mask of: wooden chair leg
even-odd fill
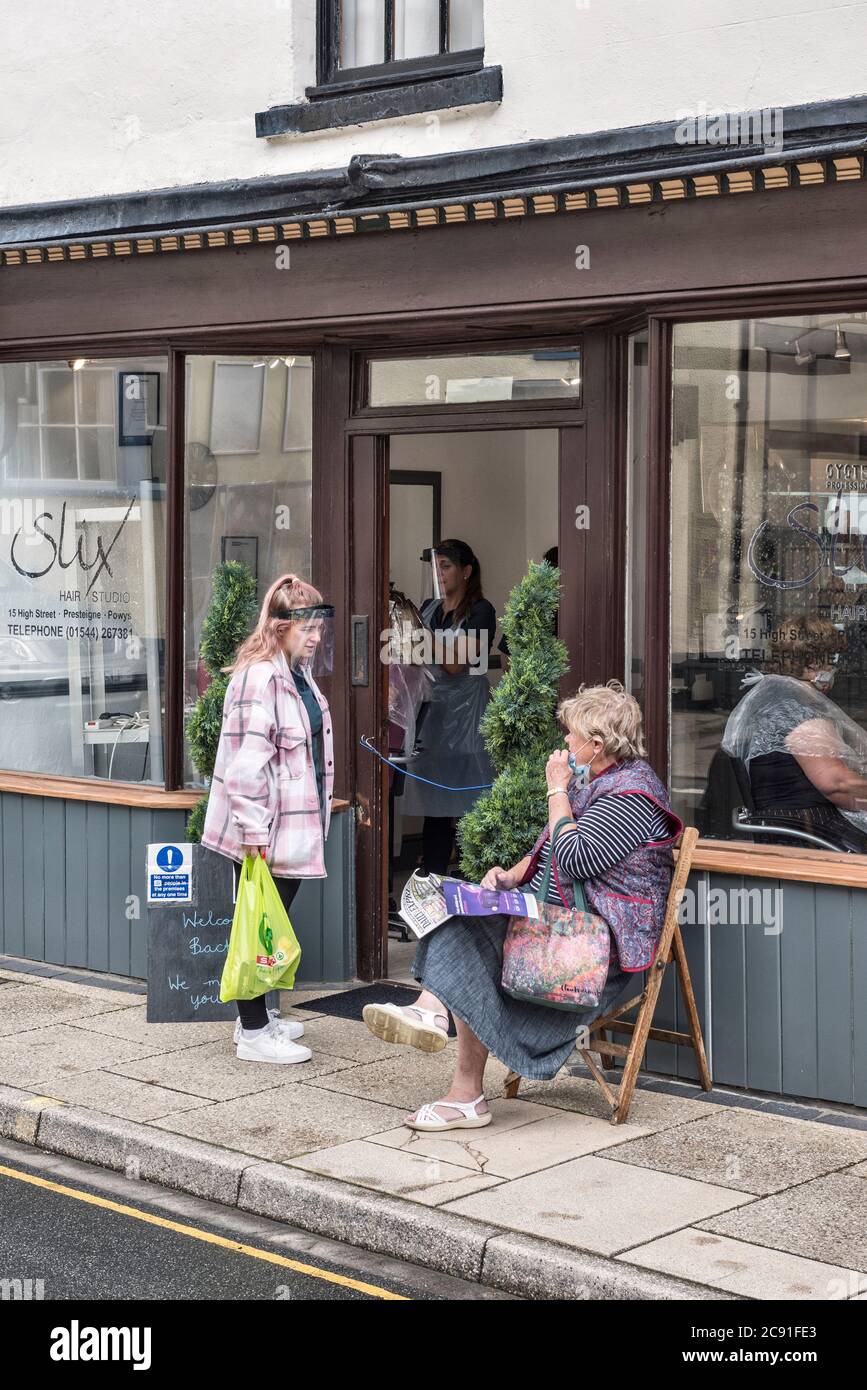
[[[602,1066],[606,1070],[612,1069],[616,1063],[613,1054],[607,1053],[601,1045],[598,1049]],[[599,1033],[599,1043],[609,1040],[607,1029],[601,1029]]]
[[[608,1084],[604,1076],[597,1066],[589,1052],[581,1049],[581,1056],[603,1094],[608,1104],[613,1116],[616,1112],[618,1105],[618,1095]]]
[[[665,970],[665,957],[659,953],[649,973],[645,1002],[638,1013],[632,1038],[624,1065],[618,1093],[618,1106],[611,1123],[620,1124],[626,1121],[637,1080]]]
[[[521,1080],[520,1074],[510,1071],[505,1082],[505,1096],[508,1100],[517,1098]]]
[[[689,1031],[692,1038],[701,1084],[706,1092],[712,1090],[712,1082],[703,1042],[702,1033],[684,946],[679,926],[675,925],[673,937],[673,951],[679,977],[681,989],[689,1024]]]

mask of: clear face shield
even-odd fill
[[[426,599],[431,597],[440,601],[459,584],[463,577],[464,569],[457,554],[447,547],[433,547],[425,549],[420,557],[422,564],[422,580],[421,591]]]
[[[334,637],[334,607],[330,605],[316,605],[293,609],[289,615],[280,619],[280,634],[284,652],[292,671],[299,669],[303,675],[308,668],[315,679],[331,674],[333,667]]]

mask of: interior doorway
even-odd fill
[[[555,428],[508,428],[390,436],[388,466],[388,573],[391,617],[397,610],[408,638],[407,614],[416,610],[431,635],[426,651],[421,641],[393,644],[389,657],[389,755],[408,775],[389,769],[385,843],[388,862],[388,978],[408,980],[414,948],[397,912],[405,882],[415,870],[459,873],[455,826],[493,776],[477,723],[509,660],[500,619],[509,594],[525,573],[530,559],[558,561],[560,432]],[[450,664],[446,634],[460,626],[467,634],[466,662]],[[436,547],[442,574],[429,554]]]

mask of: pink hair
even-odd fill
[[[264,597],[256,627],[239,648],[234,663],[221,669],[227,673],[236,673],[254,662],[273,659],[281,645],[280,639],[290,625],[292,620],[282,616],[294,608],[311,606],[323,603],[322,596],[317,589],[293,573],[281,575],[271,586]]]

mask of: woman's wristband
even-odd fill
[[[547,792],[547,797],[549,800],[551,796],[556,795],[567,795],[566,788],[555,788]]]

